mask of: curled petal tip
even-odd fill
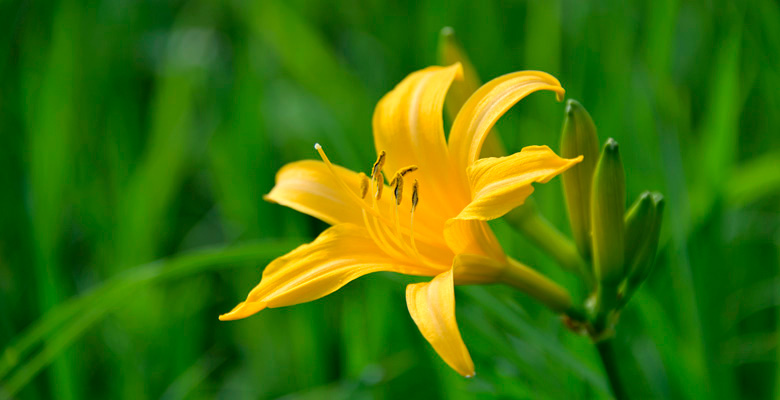
[[[249,302],[245,301],[240,303],[230,311],[226,313],[219,316],[219,321],[228,321],[242,319],[254,314],[266,308],[267,307],[267,303],[263,301],[255,302]]]

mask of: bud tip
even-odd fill
[[[653,192],[652,194],[652,198],[654,202],[656,205],[660,205],[664,203],[665,200],[663,195],[662,194],[657,192]]]
[[[605,144],[604,148],[606,151],[615,152],[619,150],[619,145],[617,141],[616,142],[612,137],[608,138]]]
[[[566,112],[567,116],[572,117],[575,109],[577,108],[581,108],[582,107],[579,102],[574,99],[569,98],[566,103],[565,114]]]

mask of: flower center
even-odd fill
[[[396,171],[389,185],[393,188],[394,199],[392,216],[388,216],[386,207],[379,207],[384,187],[384,175],[382,171],[385,163],[386,152],[381,151],[371,169],[371,178],[360,172],[360,185],[359,189],[360,197],[339,177],[330,161],[322,148],[319,144],[315,144],[315,148],[342,190],[361,208],[365,225],[368,232],[373,241],[387,254],[400,260],[412,260],[436,270],[440,269],[437,265],[418,251],[414,230],[414,213],[419,201],[419,183],[415,178],[412,187],[409,228],[401,227],[399,216],[399,207],[402,202],[405,176],[417,170],[417,165],[407,166]],[[372,194],[371,200],[365,199],[370,190]]]

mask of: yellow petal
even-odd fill
[[[462,339],[456,322],[453,274],[452,269],[436,276],[431,282],[412,284],[407,286],[406,296],[408,309],[413,319],[423,335],[447,364],[463,376],[470,377],[474,375],[474,364]]]
[[[521,71],[499,77],[487,83],[474,93],[464,105],[453,123],[449,140],[449,152],[456,172],[460,174],[478,158],[484,141],[494,124],[504,113],[521,99],[538,90],[547,90],[556,91],[559,101],[565,93],[558,80],[547,73],[536,71]]]
[[[314,242],[301,246],[289,253],[275,260],[264,269],[262,280],[249,294],[246,300],[228,313],[220,316],[220,320],[233,320],[247,317],[267,307],[279,307],[297,304],[314,300],[330,294],[358,277],[374,272],[383,271],[392,271],[406,274],[431,276],[438,272],[423,266],[414,265],[402,260],[392,259],[380,250],[369,237],[365,229],[351,224],[338,224],[324,231]]]
[[[444,232],[444,236],[448,246],[456,254],[463,254],[465,253],[486,256],[499,261],[504,261],[506,257],[500,244],[489,226],[485,221],[477,220],[465,220],[451,219],[446,222]]]
[[[470,220],[474,219],[483,220],[491,220],[502,216],[513,209],[523,204],[525,200],[534,190],[532,183],[545,183],[554,177],[570,168],[582,160],[582,156],[572,159],[561,158],[546,146],[529,146],[510,156],[498,158],[486,158],[476,161],[467,171],[473,198],[471,203],[462,210],[456,219]]]
[[[265,199],[291,208],[319,219],[329,224],[350,223],[365,226],[361,205],[355,202],[360,198],[361,178],[358,173],[333,164],[334,172],[356,196],[350,196],[336,180],[332,173],[323,161],[305,160],[287,164],[277,173],[275,186]],[[420,251],[428,250],[440,253],[443,248],[446,252],[446,244],[442,239],[443,222],[438,218],[422,212],[418,209],[415,213],[414,227],[417,241],[425,243],[431,246],[421,245]],[[404,202],[399,208],[399,223],[403,232],[408,232],[410,227],[410,202]],[[377,204],[382,215],[393,216],[395,205],[392,195],[384,195]],[[427,194],[423,192],[422,202],[427,201]],[[385,185],[384,193],[391,193],[390,189]],[[439,254],[435,257],[428,255],[436,259],[447,256]],[[371,207],[370,200],[366,200],[366,206]],[[450,258],[445,265],[450,265]]]
[[[426,199],[420,203],[420,212],[424,214],[436,214],[442,216],[442,225],[447,215],[454,215],[463,204],[454,206],[452,196],[446,188],[449,184],[446,178],[449,171],[448,153],[443,126],[442,111],[444,100],[448,89],[455,78],[462,78],[462,69],[459,63],[448,67],[430,67],[411,74],[380,100],[374,112],[373,121],[374,140],[377,152],[386,151],[386,170],[390,173],[409,165],[417,165],[419,168],[414,177],[419,180],[421,190],[426,194]],[[464,197],[461,202],[468,201]]]
[[[332,225],[345,222],[362,225],[362,214],[360,209],[345,191],[337,182],[323,161],[305,160],[288,164],[279,170],[276,176],[276,184],[270,193],[266,195],[265,199],[283,205],[312,216]],[[360,178],[358,173],[339,166],[333,166],[336,173],[356,195],[360,197]]]

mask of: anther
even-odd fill
[[[365,199],[369,186],[369,180],[365,174],[361,172],[359,175],[360,177],[360,187],[361,199]]]
[[[377,176],[378,173],[381,172],[384,166],[386,153],[385,151],[381,151],[379,154],[377,159],[373,165],[372,170],[372,178]]]
[[[400,205],[402,200],[403,186],[403,175],[400,173],[396,173],[391,183],[394,187],[394,194],[396,201],[396,205]]]
[[[413,213],[418,203],[419,199],[418,191],[419,189],[419,184],[417,180],[415,178],[413,185],[411,199],[412,197],[412,203],[411,212]]]
[[[415,165],[411,165],[400,169],[396,172],[396,175],[400,175],[402,177],[409,173],[417,170],[419,166]]]
[[[380,200],[381,198],[384,185],[384,177],[381,171],[378,171],[374,177],[374,183],[376,187],[375,192],[375,198],[376,200]]]

